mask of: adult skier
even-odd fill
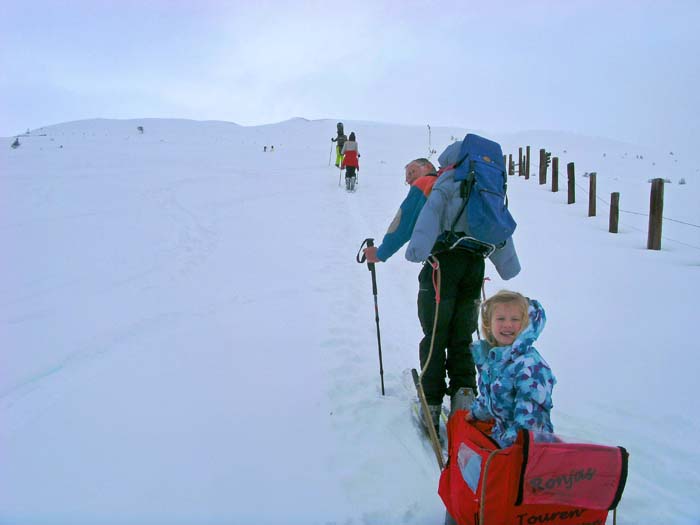
[[[346,141],[348,137],[344,134],[343,123],[338,121],[337,126],[337,137],[331,139],[332,142],[336,142],[336,157],[335,166],[340,168],[342,160],[342,148]]]

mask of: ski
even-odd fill
[[[414,422],[420,433],[430,440],[430,436],[421,413],[420,402],[417,397],[411,401],[411,410],[414,420]],[[444,454],[446,455],[447,451],[446,443],[447,439],[446,432],[446,425],[449,418],[449,414],[444,406],[440,418],[440,425],[439,432],[437,436]]]
[[[439,434],[435,432],[432,421],[426,422],[423,415],[428,413],[427,405],[418,373],[415,369],[404,370],[403,377],[404,386],[409,390],[412,390],[414,396],[411,401],[411,411],[413,420],[422,437],[427,437],[430,445],[436,457],[439,466],[441,470],[444,468],[445,460],[447,453],[446,445],[447,441],[446,434],[446,425],[449,415],[443,405],[440,418]]]

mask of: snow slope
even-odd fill
[[[358,191],[351,195],[338,187],[339,172],[328,161],[336,121],[298,119],[265,126],[243,127],[231,123],[144,119],[79,121],[33,130],[18,149],[0,148],[0,379],[0,524],[202,524],[206,523],[401,524],[442,523],[444,509],[437,494],[438,469],[432,454],[411,423],[402,372],[417,365],[417,345],[421,335],[415,305],[419,267],[404,260],[402,251],[376,269],[386,395],[381,396],[371,279],[366,266],[355,263],[355,254],[365,237],[381,238],[406,192],[402,167],[412,158],[429,155],[427,128],[345,120],[345,131],[356,131],[362,156]],[[565,189],[565,163],[576,162],[578,203],[567,206],[565,192],[553,193],[532,178],[509,178],[510,207],[519,223],[515,238],[524,271],[505,284],[487,264],[488,294],[506,286],[541,300],[549,319],[538,346],[557,376],[553,421],[559,434],[628,448],[631,455],[629,480],[618,514],[619,524],[700,524],[700,461],[694,445],[700,429],[693,390],[698,370],[695,305],[700,287],[700,177],[691,161],[666,151],[566,133],[531,131],[508,136],[483,130],[517,157],[517,147],[531,145],[534,166],[541,146],[560,156],[560,187]],[[651,177],[666,177],[663,250],[645,250]],[[607,203],[611,191],[621,191],[620,234],[607,234]],[[586,172],[598,172],[598,217],[587,218]],[[431,146],[439,152],[467,129],[432,128]]]

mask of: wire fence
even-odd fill
[[[661,216],[663,220],[694,228],[700,229],[700,225],[664,216]],[[662,235],[661,238],[681,245],[695,249],[700,250],[700,246],[692,244],[676,239],[669,237],[666,235]],[[626,210],[620,208],[618,212],[645,217],[649,217],[648,213]],[[574,183],[587,197],[589,194],[588,189],[575,180]],[[624,226],[643,233],[647,233],[645,231],[628,223],[624,223]],[[610,202],[596,194],[596,200],[610,206]],[[540,163],[533,163],[531,165],[535,172],[539,171]]]

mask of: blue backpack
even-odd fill
[[[458,161],[452,166],[456,171],[454,181],[462,181],[461,194],[464,200],[464,206],[453,223],[452,232],[461,214],[466,211],[468,224],[471,235],[479,241],[498,247],[502,246],[513,233],[517,225],[507,207],[507,175],[501,147],[495,142],[474,134],[467,134],[462,144]]]

